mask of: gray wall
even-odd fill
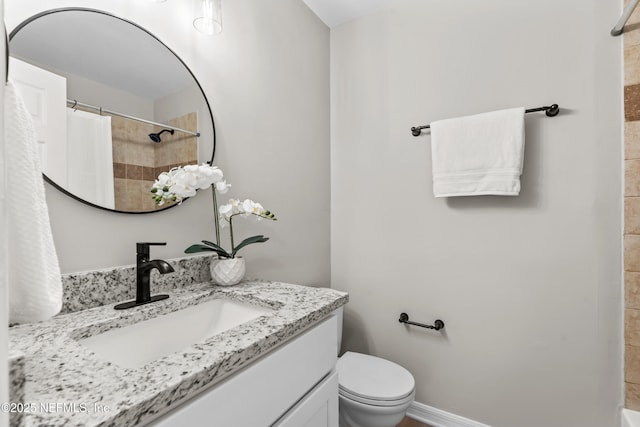
[[[397,0],[389,10],[331,29],[332,287],[350,292],[343,349],[363,351],[391,359],[408,368],[418,380],[416,401],[497,427],[614,427],[621,398],[621,44],[608,33],[620,14],[620,3],[591,0],[540,0],[533,2],[497,0],[451,0],[447,1]],[[516,106],[536,107],[556,102],[564,109],[555,119],[540,113],[526,115],[526,151],[521,196],[435,199],[432,194],[430,136],[412,137],[409,128],[440,119]],[[447,325],[443,334],[401,326],[396,319],[403,310],[420,323],[442,318]]]
[[[220,36],[210,37],[197,33],[192,26],[193,10],[182,2],[170,1],[158,4],[146,1],[114,0],[75,1],[63,0],[8,0],[6,4],[6,19],[9,30],[31,15],[46,9],[68,6],[81,6],[101,9],[138,23],[155,34],[181,57],[197,77],[211,103],[218,137],[215,163],[221,167],[233,187],[226,197],[251,198],[278,214],[279,222],[237,222],[236,240],[255,232],[271,237],[269,242],[247,248],[242,252],[248,260],[248,275],[312,285],[329,285],[329,30],[300,0],[237,0],[224,2],[224,31]],[[47,195],[55,241],[63,272],[73,272],[134,263],[136,241],[167,241],[167,248],[154,248],[152,255],[158,257],[179,257],[186,246],[204,239],[213,239],[213,220],[210,193],[202,194],[180,206],[157,214],[135,216],[100,211],[76,202],[48,186]]]

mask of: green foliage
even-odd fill
[[[195,244],[188,247],[184,252],[187,253],[195,253],[211,251],[217,253],[222,258],[234,258],[240,249],[251,244],[265,242],[269,240],[269,238],[262,235],[257,235],[245,239],[235,247],[233,251],[230,253],[220,246],[210,241],[204,240],[201,242],[204,244]]]

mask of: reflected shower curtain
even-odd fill
[[[67,190],[77,196],[94,204],[111,209],[115,208],[111,121],[111,117],[99,115],[69,108],[67,112],[67,167],[68,173]]]

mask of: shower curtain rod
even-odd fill
[[[527,109],[526,108],[525,113],[530,113],[535,112],[544,111],[548,117],[552,117],[556,116],[559,112],[559,108],[558,104],[551,104],[553,105],[535,108]],[[428,125],[421,126],[413,127],[411,129],[412,135],[418,137],[423,129],[428,129],[432,126]]]
[[[611,36],[617,36],[623,33],[624,29],[624,26],[637,6],[640,0],[631,0],[627,6],[624,10],[622,16],[614,27],[611,31]]]
[[[141,122],[148,124],[165,128],[184,133],[190,135],[198,137],[200,136],[200,133],[187,130],[161,123],[155,122],[140,118],[117,112],[100,107],[95,106],[79,102],[77,100],[67,99],[67,104],[70,104],[73,109],[80,107],[90,109],[97,111],[102,115],[103,113]]]

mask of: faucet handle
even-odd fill
[[[150,252],[149,250],[149,246],[165,246],[168,244],[165,242],[137,242],[136,245],[136,249],[138,254],[140,254],[148,256]]]

